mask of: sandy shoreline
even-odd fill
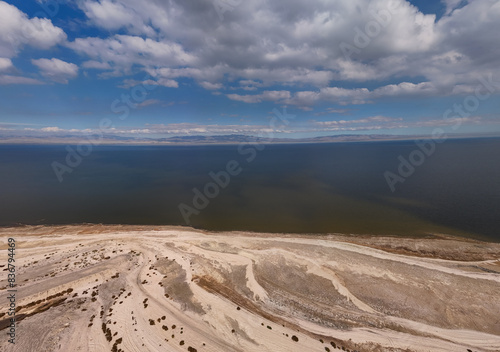
[[[7,254],[7,238],[16,238],[17,318],[24,317],[16,327],[16,345],[8,344],[7,328],[2,330],[1,351],[331,351],[342,349],[354,351],[500,351],[500,244],[445,236],[414,238],[331,235],[324,236],[244,233],[212,233],[177,227],[80,225],[72,226],[1,228],[0,233],[0,250]],[[0,327],[4,327],[8,305],[6,255],[2,255],[0,285]]]

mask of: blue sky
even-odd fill
[[[280,137],[302,137],[343,134],[431,134],[437,127],[451,133],[500,133],[499,103],[500,81],[500,2],[495,0],[460,1],[392,0],[298,0],[276,1],[204,0],[192,1],[80,0],[74,1],[0,1],[0,137],[36,136],[46,138],[96,132],[103,120],[113,123],[105,132],[116,135],[152,138],[182,135],[242,134],[257,135],[271,129]],[[296,115],[289,125],[269,126],[276,110]]]

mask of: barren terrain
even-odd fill
[[[4,228],[0,230],[0,327],[2,331],[0,351],[214,351],[426,351],[500,351],[500,244],[437,235],[426,238],[410,238],[333,235],[328,236],[242,233],[208,233],[187,228],[83,225],[76,226]],[[7,241],[10,236],[15,239],[17,324],[15,345],[8,343]]]

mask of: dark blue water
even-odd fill
[[[400,155],[406,159],[417,147],[413,141],[322,144],[272,145],[259,150],[247,145],[241,154],[236,146],[148,147],[98,146],[70,172],[62,174],[62,183],[58,180],[52,166],[53,161],[65,166],[66,146],[0,146],[0,225],[96,223],[123,224],[187,225],[179,209],[180,203],[193,210],[189,218],[191,226],[213,230],[244,230],[274,232],[322,233],[333,232],[364,234],[418,235],[436,232],[500,240],[500,164],[498,160],[500,139],[470,139],[466,140],[450,140],[436,146],[435,152],[424,159],[422,164],[415,167],[413,174],[396,184],[393,193],[384,178],[386,170],[397,174]],[[204,192],[204,186],[212,180],[208,173],[224,170],[231,159],[238,163],[239,175],[231,176],[225,188],[218,187],[218,195],[198,209],[193,205],[194,189]],[[208,187],[213,194],[217,190]]]

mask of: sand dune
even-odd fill
[[[0,249],[6,253],[8,237],[16,238],[17,289],[16,298],[18,320],[15,346],[6,340],[8,302],[6,262],[1,263],[0,303],[0,327],[4,336],[0,341],[2,351],[310,351],[500,351],[500,245],[465,239],[437,236],[421,239],[338,235],[318,236],[241,233],[208,233],[186,228],[84,225],[76,226],[8,228],[0,230]]]

